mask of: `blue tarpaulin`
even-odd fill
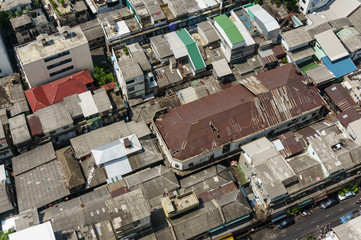
[[[169,23],[168,27],[170,30],[171,31],[175,31],[177,29],[178,23],[179,22],[175,22],[170,24]]]
[[[343,76],[356,70],[358,69],[349,57],[347,57],[331,62],[329,58],[327,56],[322,58],[321,59],[326,67],[334,74],[336,78],[339,78]]]

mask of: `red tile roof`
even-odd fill
[[[31,107],[34,112],[40,109],[58,102],[62,102],[64,98],[70,96],[74,94],[78,94],[88,91],[86,84],[92,83],[93,80],[88,70],[84,70],[65,77],[38,87],[32,88],[26,91],[25,92],[26,96]]]
[[[257,96],[253,95],[241,85],[234,86],[192,102],[173,109],[166,113],[159,116],[155,121],[156,125],[173,157],[179,160],[185,160],[192,157],[212,150],[232,141],[251,135],[266,128],[271,127],[312,110],[318,109],[325,105],[316,88],[303,83],[304,75],[297,73],[296,69],[291,63],[282,67],[277,68],[255,76],[262,86],[252,85],[252,92],[260,92]],[[259,86],[261,90],[257,89]]]
[[[110,82],[112,83],[108,83],[101,86],[99,87],[105,88],[106,91],[116,88],[116,86],[114,82]]]

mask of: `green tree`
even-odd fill
[[[9,238],[8,236],[12,233],[16,232],[15,231],[15,230],[16,229],[12,228],[10,229],[6,232],[0,231],[0,240],[8,240]]]
[[[109,83],[114,81],[114,77],[113,75],[106,67],[102,66],[96,66],[95,68],[95,72],[93,75],[93,77],[98,84],[99,86],[104,84]]]
[[[297,6],[298,0],[285,0],[281,1],[283,2],[287,9],[291,11],[295,11],[297,8]]]
[[[9,29],[11,27],[9,19],[11,16],[9,12],[7,11],[0,11],[0,29]]]

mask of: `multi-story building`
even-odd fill
[[[63,0],[63,3],[58,2],[60,1],[55,1],[45,0],[45,9],[47,14],[49,18],[54,19],[58,25],[59,26],[74,26],[78,24],[86,22],[88,19],[87,7],[83,1],[76,1],[73,3],[69,0]]]
[[[0,35],[0,60],[1,58],[0,65],[0,77],[1,77],[12,74],[13,72],[8,54],[6,50],[6,47]]]
[[[311,13],[312,12],[326,5],[330,0],[299,0],[298,3],[300,10],[305,14]]]
[[[231,10],[231,16],[229,19],[226,15],[222,15],[214,18],[214,25],[221,40],[220,45],[221,45],[221,49],[225,56],[228,62],[233,62],[237,60],[241,59],[247,56],[254,54],[256,47],[256,43],[250,35],[246,28],[235,13]]]
[[[277,43],[280,30],[280,27],[277,21],[266,11],[259,5],[258,4],[247,8],[247,12],[249,15],[254,21],[257,27],[263,35],[267,40],[272,40],[273,43]]]
[[[263,136],[272,136],[277,133],[293,127],[299,127],[301,123],[310,122],[322,116],[323,108],[325,104],[315,87],[310,87],[303,83],[305,78],[294,64],[289,64],[245,79],[240,80],[242,85],[237,85],[173,109],[165,113],[163,109],[155,113],[152,125],[164,154],[172,167],[181,170],[191,169],[208,162],[214,162],[232,154],[239,152],[242,145]],[[223,120],[227,115],[227,121]]]
[[[94,69],[89,47],[88,42],[80,27],[68,28],[70,27],[63,27],[59,29],[59,33],[50,36],[43,34],[38,36],[37,40],[26,45],[20,46],[15,49],[24,75],[29,87],[33,87],[41,85],[79,71],[86,69],[92,74]]]

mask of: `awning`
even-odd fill
[[[305,201],[303,201],[303,202],[298,204],[300,209],[301,208],[314,204],[313,203],[313,198],[311,198]]]
[[[274,223],[284,218],[288,217],[288,215],[287,214],[283,214],[271,220],[272,223]]]

